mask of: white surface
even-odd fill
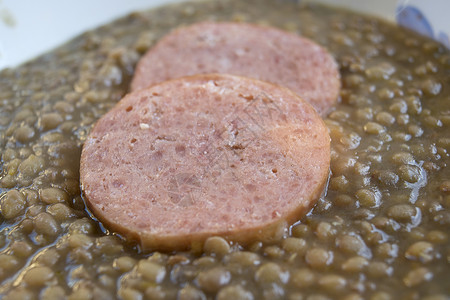
[[[450,11],[450,0],[429,0],[425,1],[421,0],[406,0],[399,6],[402,12],[398,11],[397,20],[399,24],[405,23],[405,26],[422,33],[441,42],[450,49],[450,20],[448,15]],[[408,16],[405,18],[405,12]]]
[[[318,0],[321,2],[327,4],[336,6],[340,6],[351,9],[355,11],[376,16],[381,17],[393,22],[395,19],[395,11],[397,6],[397,0]],[[403,2],[409,0],[399,0],[398,2]],[[308,1],[316,1],[314,0],[305,0]]]
[[[421,11],[431,24],[436,32],[442,31],[450,34],[450,19],[449,15],[450,11],[450,0],[426,0],[428,1],[420,0],[409,0],[404,2],[406,3],[404,4],[416,7],[421,10]]]
[[[180,0],[0,0],[0,70],[6,67],[13,67],[47,51],[67,41],[71,38],[87,30],[98,26],[133,11],[158,6],[165,3],[182,1]],[[318,0],[296,0],[300,1],[320,1],[328,4],[347,7],[354,10],[368,14],[376,15],[394,21],[396,16],[396,6],[402,4],[418,6],[425,15],[435,29],[450,34],[450,22],[448,16],[450,9],[450,0]]]
[[[65,42],[71,38],[87,30],[133,11],[153,7],[170,2],[175,2],[180,0],[0,0],[0,69],[17,65],[49,50]],[[8,19],[14,23],[9,25]]]

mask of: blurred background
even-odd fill
[[[13,67],[53,48],[63,43],[78,34],[136,10],[146,9],[167,3],[180,2],[181,0],[85,0],[70,1],[49,0],[0,0],[0,70],[6,67]],[[450,48],[448,37],[450,33],[450,22],[447,15],[450,10],[450,0],[376,0],[295,0],[305,2],[312,2],[317,1],[329,4],[347,7],[354,10],[382,17],[408,27],[439,40]],[[294,0],[273,0],[277,1],[296,1]]]

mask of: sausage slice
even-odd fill
[[[171,80],[127,95],[110,111],[98,121],[85,142],[81,158],[81,182],[86,202],[95,216],[111,229],[131,239],[138,240],[144,249],[174,250],[190,248],[194,244],[203,242],[207,237],[218,235],[243,244],[270,237],[277,224],[289,224],[297,220],[311,208],[322,192],[328,177],[330,158],[330,137],[324,123],[312,106],[289,90],[266,82],[231,75],[209,74]]]
[[[242,23],[225,23],[203,22],[186,27],[182,27],[165,36],[152,48],[148,51],[138,63],[134,77],[131,84],[132,91],[144,88],[159,82],[188,75],[208,73],[226,73],[250,77],[279,84],[288,87],[312,104],[320,114],[325,115],[336,102],[340,87],[340,77],[337,64],[331,55],[322,47],[310,40],[278,29]]]

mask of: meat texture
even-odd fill
[[[260,239],[270,239],[279,227],[294,222],[310,209],[322,193],[328,177],[330,161],[330,138],[326,126],[312,106],[288,89],[265,82],[243,77],[219,74],[191,76],[168,81],[128,94],[114,108],[98,121],[86,141],[82,153],[80,170],[82,187],[87,204],[97,218],[111,229],[131,239],[138,240],[145,249],[187,249],[211,236],[217,235],[244,244]]]
[[[278,29],[242,23],[225,23],[204,22],[177,29],[164,37],[152,48],[147,52],[139,62],[131,86],[132,91],[138,90],[166,80],[189,75],[211,73],[226,73],[250,77],[278,84],[289,88],[311,103],[316,110],[322,115],[326,115],[337,102],[340,86],[340,77],[337,64],[329,52],[311,40]]]

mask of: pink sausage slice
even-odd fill
[[[277,29],[249,24],[237,23],[222,23],[204,22],[180,28],[165,36],[152,48],[148,51],[138,63],[131,85],[132,92],[163,81],[188,75],[210,73],[226,73],[250,77],[278,84],[289,88],[311,103],[321,115],[324,115],[336,104],[340,87],[340,77],[337,64],[331,55],[325,49],[308,39]]]
[[[231,75],[209,74],[182,78],[164,82],[127,95],[110,111],[98,121],[84,144],[81,159],[81,182],[86,201],[93,214],[108,227],[130,239],[138,240],[144,249],[172,250],[190,248],[194,243],[200,244],[208,237],[218,235],[243,244],[270,237],[277,224],[292,224],[311,208],[321,194],[327,180],[330,162],[330,137],[323,121],[311,105],[289,90],[266,82]]]

